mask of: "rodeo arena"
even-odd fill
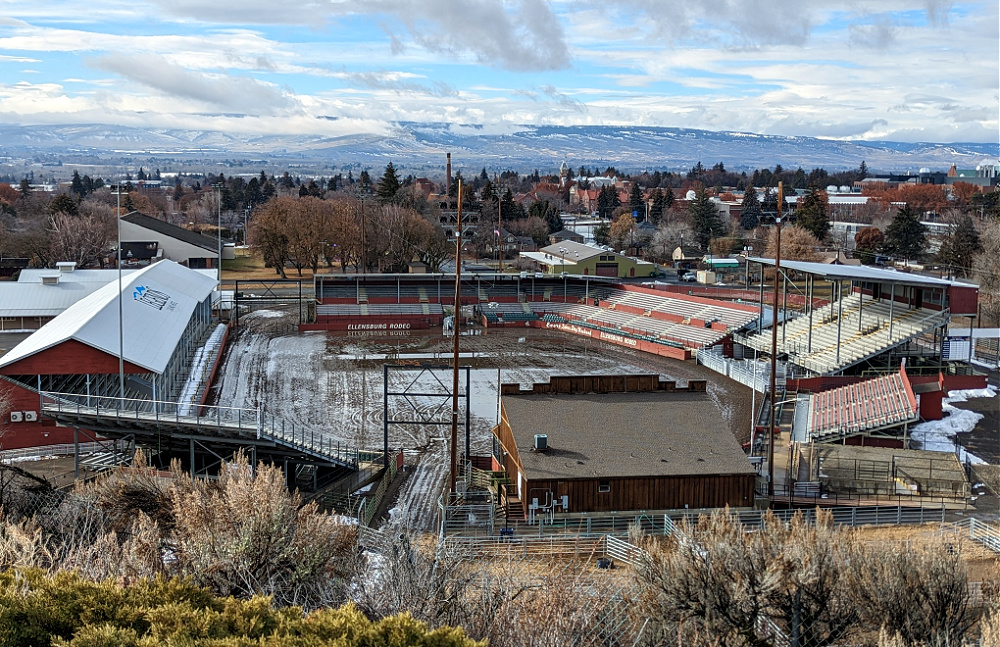
[[[481,272],[406,274],[318,274],[311,280],[238,281],[221,290],[213,271],[196,271],[166,259],[120,276],[113,270],[77,270],[70,263],[0,287],[4,336],[0,337],[0,383],[14,397],[0,456],[6,463],[56,456],[70,457],[78,479],[130,462],[139,448],[161,470],[175,460],[192,475],[212,479],[237,452],[284,467],[287,483],[308,499],[358,519],[365,548],[377,552],[402,531],[433,534],[444,545],[483,558],[515,555],[627,567],[641,549],[628,542],[628,532],[664,533],[708,510],[727,507],[750,529],[760,525],[768,508],[780,517],[827,507],[841,525],[949,523],[967,536],[1000,547],[1000,528],[970,519],[983,480],[976,471],[1000,456],[1000,448],[981,456],[955,439],[979,420],[951,403],[996,395],[987,378],[997,358],[982,359],[976,343],[978,288],[971,284],[876,267],[781,261],[779,282],[771,259],[747,257],[740,287],[658,282],[654,279],[546,272]],[[17,298],[3,296],[10,285],[20,286]]]

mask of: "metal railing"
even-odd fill
[[[403,453],[401,449],[389,462],[388,468],[384,470],[383,474],[377,486],[373,492],[361,502],[358,512],[358,519],[360,524],[365,527],[370,526],[373,519],[382,502],[386,492],[399,470],[398,464],[402,463]]]
[[[74,444],[59,444],[6,450],[0,451],[0,463],[11,463],[27,459],[54,456],[61,456],[72,455],[77,451],[81,454],[87,454],[107,450],[107,444],[98,442],[79,443],[76,450]]]
[[[362,457],[359,449],[346,445],[311,428],[298,426],[261,409],[208,405],[196,407],[198,415],[185,415],[190,404],[166,401],[86,395],[42,391],[39,396],[42,414],[54,418],[73,418],[86,426],[87,422],[112,422],[117,426],[150,426],[174,429],[190,429],[222,435],[248,437],[265,440],[293,448],[323,459],[356,469]]]
[[[763,394],[767,389],[769,384],[770,366],[768,362],[757,362],[751,359],[732,359],[724,357],[721,352],[712,347],[700,350],[697,354],[698,363],[716,372],[726,376]],[[777,364],[776,381],[777,386],[784,387],[788,373],[786,363],[780,360]]]

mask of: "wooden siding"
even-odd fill
[[[117,374],[119,370],[119,359],[117,355],[109,354],[75,340],[71,339],[57,345],[32,355],[3,368],[1,372],[7,375],[49,375],[96,374]],[[126,361],[124,365],[124,373],[132,373],[145,374],[151,372]]]
[[[755,474],[724,474],[720,475],[677,476],[565,480],[553,481],[545,480],[527,481],[523,504],[525,512],[532,498],[538,498],[541,503],[545,503],[545,493],[551,491],[556,499],[564,495],[569,497],[569,512],[575,513],[590,512],[615,512],[620,511],[716,508],[728,506],[735,507],[751,507],[754,503],[754,488]],[[599,487],[604,481],[610,485],[610,492],[600,492]]]
[[[32,411],[39,414],[37,422],[9,422],[9,416],[0,423],[6,423],[6,431],[0,439],[0,449],[16,449],[54,444],[73,443],[73,429],[64,427],[57,427],[55,422],[40,415],[40,401],[37,393],[0,379],[0,393],[7,393],[11,398],[11,411]]]
[[[521,390],[520,384],[501,384],[501,395],[562,394],[640,392],[706,392],[706,380],[688,380],[686,388],[679,388],[674,381],[661,381],[658,375],[597,375],[595,376],[552,376],[548,382],[533,384],[530,390]]]

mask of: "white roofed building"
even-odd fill
[[[74,303],[0,358],[0,378],[15,385],[15,409],[32,403],[37,410],[38,391],[72,393],[90,397],[117,397],[120,391],[119,358],[120,350],[126,376],[126,397],[153,400],[169,400],[177,397],[184,384],[192,358],[212,328],[212,298],[216,285],[214,279],[170,261],[163,261],[124,275],[121,292],[116,281],[105,283]],[[1,442],[4,447],[46,444],[42,442],[23,442],[8,433]],[[13,424],[10,431],[16,436],[20,430]]]
[[[17,332],[37,330],[77,302],[110,283],[118,283],[118,269],[77,269],[73,262],[59,262],[56,269],[44,268],[27,268],[20,270],[17,282],[0,281],[0,332]],[[217,274],[215,270],[196,270],[214,281]],[[122,269],[122,276],[126,279],[139,270],[131,269]]]

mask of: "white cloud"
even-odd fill
[[[296,106],[294,98],[288,93],[251,78],[237,77],[221,74],[206,74],[189,70],[158,57],[149,55],[139,56],[120,54],[99,58],[95,64],[103,69],[120,75],[134,82],[166,95],[198,101],[229,111],[269,115],[284,113]]]
[[[656,125],[866,139],[881,137],[946,141],[955,138],[994,141],[997,133],[998,13],[996,0],[708,0],[664,6],[661,0],[376,0],[362,3],[339,0],[306,0],[293,6],[266,0],[245,0],[237,9],[214,0],[157,0],[159,8],[140,14],[128,0],[96,0],[77,18],[89,27],[61,20],[70,0],[47,0],[43,4],[18,3],[0,23],[0,61],[31,65],[33,82],[0,86],[0,112],[17,123],[55,119],[168,124],[210,119],[230,130],[287,123],[322,134],[331,122],[320,116],[339,117],[338,126],[377,115],[396,120],[446,122],[457,128],[509,128],[511,123]],[[85,62],[114,75],[88,80]]]

